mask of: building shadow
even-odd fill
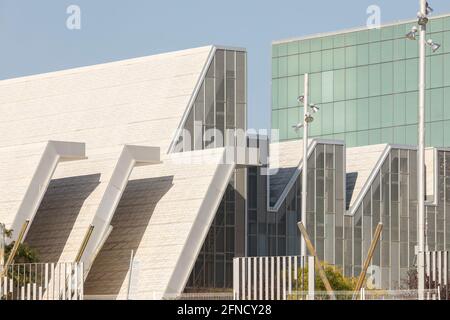
[[[136,252],[141,242],[147,228],[156,206],[162,197],[170,190],[173,185],[173,176],[161,177],[129,181],[111,222],[113,229],[111,233],[97,256],[92,266],[88,276],[85,282],[84,291],[85,295],[98,296],[108,295],[108,297],[113,298],[118,295],[123,284],[126,279],[130,265],[131,251]]]
[[[100,178],[101,174],[94,174],[90,175],[56,179],[51,181],[24,241],[37,251],[40,262],[58,262],[62,254],[81,209],[85,201],[100,183]]]

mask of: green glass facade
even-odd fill
[[[284,141],[301,138],[301,132],[297,133],[290,127],[298,122],[303,111],[297,101],[297,97],[303,94],[304,73],[310,73],[310,100],[322,107],[310,129],[312,137],[345,140],[347,147],[384,143],[417,145],[418,73],[418,42],[405,39],[405,35],[416,22],[411,22],[384,26],[379,29],[366,29],[274,43],[272,57],[272,129],[279,129],[280,140]],[[426,141],[428,146],[441,147],[450,146],[450,15],[431,18],[428,28],[428,36],[443,46],[434,53],[427,47],[427,80]]]

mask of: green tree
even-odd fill
[[[18,248],[15,256],[13,261],[17,264],[18,263],[35,263],[39,262],[38,254],[36,250],[32,248],[26,243],[21,243]],[[9,244],[5,246],[5,262],[6,262],[14,246],[15,242],[14,241]],[[12,234],[12,230],[7,230],[6,229],[5,234],[7,238],[11,238]]]
[[[331,286],[334,291],[354,291],[356,284],[356,278],[351,278],[345,277],[339,267],[324,263],[323,266],[326,276]],[[308,290],[308,267],[303,269],[299,269],[298,274],[299,287],[306,291]],[[315,291],[326,291],[326,288],[317,271],[315,273]],[[305,278],[304,283],[302,282]]]

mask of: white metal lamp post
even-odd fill
[[[309,104],[309,74],[304,74],[304,95],[299,97],[298,98],[298,102],[304,105],[303,121],[293,126],[296,132],[303,128],[303,163],[302,186],[302,198],[301,205],[302,203],[301,214],[301,221],[306,228],[307,188],[307,169],[308,141],[308,134],[309,124],[314,121],[312,114],[318,112],[320,108],[313,104]],[[303,236],[301,236],[301,256],[306,258],[306,245],[305,240]]]
[[[419,100],[418,123],[418,209],[418,246],[416,251],[418,256],[417,260],[418,274],[418,291],[420,300],[424,300],[425,280],[425,217],[425,125],[426,69],[426,45],[430,46],[433,52],[437,51],[441,46],[432,40],[426,40],[426,27],[429,21],[428,16],[433,10],[426,0],[420,0],[420,10],[417,14],[419,29],[415,25],[405,37],[410,40],[416,40],[419,31]]]

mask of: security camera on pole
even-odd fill
[[[294,130],[297,132],[303,128],[303,163],[302,186],[302,198],[301,202],[302,206],[301,211],[301,221],[306,228],[307,188],[307,169],[308,141],[308,134],[309,124],[313,122],[314,120],[313,114],[318,112],[320,109],[317,105],[313,104],[309,104],[309,74],[304,74],[304,95],[299,97],[298,98],[298,102],[304,105],[303,121],[293,126]],[[305,240],[303,236],[301,236],[301,256],[306,258],[306,245]]]
[[[416,249],[417,256],[418,280],[418,288],[419,300],[424,300],[425,280],[425,193],[425,107],[426,71],[426,48],[427,44],[435,53],[440,47],[440,44],[436,43],[431,39],[426,40],[426,27],[429,21],[428,15],[433,11],[426,0],[420,0],[420,11],[417,13],[419,29],[415,25],[405,37],[410,40],[416,40],[419,32],[419,86],[418,139],[418,228],[418,245]]]

